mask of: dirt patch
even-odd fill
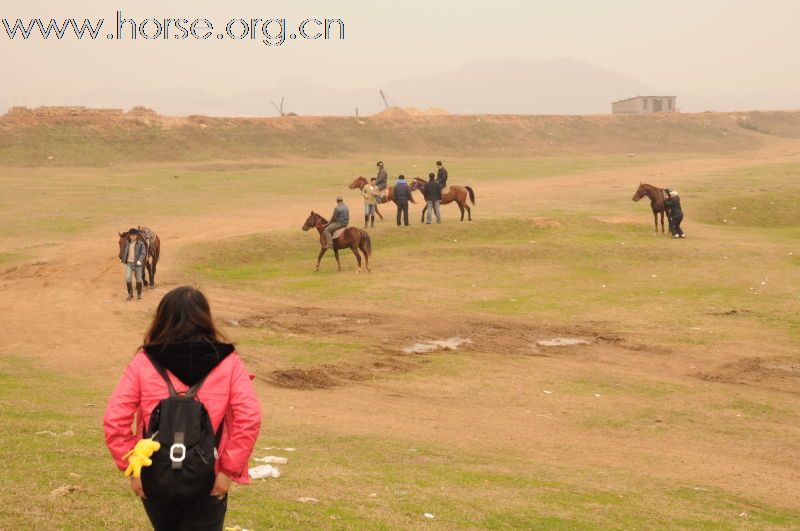
[[[267,377],[268,381],[279,387],[308,390],[330,388],[350,382],[355,382],[367,380],[373,378],[371,371],[356,367],[348,367],[329,365],[324,365],[319,367],[308,369],[293,368],[272,371]]]
[[[705,313],[708,315],[715,316],[739,316],[751,313],[750,310],[742,309],[736,310],[738,309],[732,309],[727,311],[709,312]]]
[[[541,229],[547,229],[558,228],[562,226],[560,222],[548,218],[540,217],[538,218],[534,218],[530,220],[531,224],[536,228]]]
[[[641,216],[628,215],[630,216],[617,216],[597,217],[593,218],[604,223],[615,224],[637,224],[641,223],[644,218]]]
[[[693,376],[705,381],[729,384],[736,384],[751,385],[771,389],[787,391],[796,394],[800,394],[798,387],[800,380],[800,363],[790,360],[773,359],[769,360],[758,357],[744,358],[721,366],[716,370],[708,372],[698,372]]]

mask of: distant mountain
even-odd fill
[[[422,107],[441,107],[453,113],[547,114],[594,114],[610,112],[610,103],[630,96],[658,94],[658,90],[643,84],[630,76],[596,67],[586,62],[566,59],[552,60],[529,60],[506,59],[494,61],[477,61],[469,63],[456,70],[424,78],[410,79],[388,83],[384,89],[393,104]]]

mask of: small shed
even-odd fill
[[[638,96],[618,101],[612,103],[612,114],[629,114],[638,115],[665,112],[676,112],[676,96]]]

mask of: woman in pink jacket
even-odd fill
[[[204,407],[215,437],[214,466],[213,486],[209,493],[189,502],[168,502],[159,496],[148,497],[147,487],[143,488],[141,478],[131,477],[131,490],[142,499],[150,521],[156,530],[187,529],[222,530],[227,504],[227,494],[232,481],[249,484],[248,461],[259,433],[261,418],[260,405],[251,382],[252,378],[231,344],[226,343],[214,325],[207,300],[201,292],[191,287],[179,287],[165,295],[144,338],[144,344],[126,368],[108,403],[104,418],[104,426],[106,443],[118,467],[124,471],[129,464],[124,457],[142,438],[152,436],[151,415],[155,410],[161,412],[164,399],[180,396],[200,384],[195,397]],[[193,450],[184,446],[183,453],[168,453],[168,458],[179,462]],[[149,471],[143,468],[144,473],[154,474],[155,466]]]

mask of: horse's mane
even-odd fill
[[[317,216],[318,220],[319,223],[324,224],[328,224],[328,220],[325,218],[320,214],[315,212],[314,214]]]

